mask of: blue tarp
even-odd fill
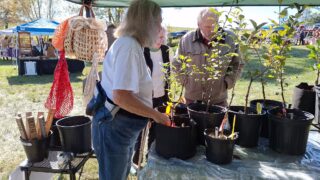
[[[31,22],[20,25],[17,26],[13,28],[7,29],[8,31],[11,30],[12,34],[19,32],[25,31],[26,32],[30,32],[32,36],[33,35],[53,35],[56,28],[59,24],[58,22],[42,18]],[[11,34],[9,33],[2,33],[5,34]],[[2,30],[5,31],[7,30]],[[0,33],[1,35],[1,31]]]

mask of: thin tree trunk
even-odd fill
[[[251,76],[247,91],[245,99],[245,104],[244,111],[246,115],[248,113],[247,110],[248,103],[249,95],[251,88],[253,80],[253,79]]]
[[[284,81],[283,77],[283,73],[281,71],[280,76],[280,81],[281,89],[281,93],[283,105],[284,107],[286,103],[285,101],[284,92],[284,88],[283,81]]]
[[[266,98],[265,89],[265,88],[264,84],[263,79],[264,78],[260,77],[260,80],[262,88],[263,99],[265,103]]]

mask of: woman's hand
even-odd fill
[[[155,122],[168,126],[172,125],[171,124],[171,122],[168,116],[164,114],[157,111],[156,110],[152,118]]]

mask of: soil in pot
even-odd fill
[[[270,122],[270,129],[269,146],[274,150],[281,153],[292,155],[302,155],[305,153],[309,132],[310,126],[314,117],[312,114],[307,112],[296,109],[286,109],[288,115],[284,116],[281,108],[276,108],[268,111],[268,115]]]
[[[315,114],[315,100],[316,94],[313,85],[309,85],[306,83],[300,83],[299,85],[294,88],[294,90],[292,98],[293,107],[291,108],[299,109],[308,112],[312,114]]]
[[[190,118],[194,120],[197,124],[197,140],[198,144],[205,145],[204,130],[208,128],[213,128],[218,126],[219,127],[224,117],[226,110],[226,108],[218,106],[212,105],[208,108],[210,109],[206,113],[207,105],[200,103],[192,103],[188,105],[188,111]]]
[[[228,115],[229,119],[229,123],[232,124],[233,119],[236,114],[236,119],[235,131],[239,133],[239,137],[236,142],[236,144],[237,144],[244,147],[256,147],[258,144],[261,129],[263,120],[264,121],[266,121],[267,117],[266,113],[264,112],[261,114],[257,114],[255,110],[251,108],[247,108],[248,113],[246,115],[244,112],[244,106],[231,106]]]
[[[190,158],[194,156],[196,152],[196,123],[187,116],[183,116],[179,115],[179,116],[173,116],[174,126],[167,126],[160,124],[156,124],[155,128],[156,136],[156,152],[161,156],[165,158],[169,158],[173,157],[181,159],[186,159]]]
[[[91,122],[89,118],[85,116],[71,116],[59,120],[56,124],[58,128],[61,142],[63,151],[77,153],[81,153],[90,152],[91,150]]]
[[[206,144],[206,156],[207,160],[213,163],[218,164],[228,164],[232,162],[234,146],[236,137],[234,138],[220,137],[216,137],[213,130],[211,129],[206,129],[204,133],[205,140]]]
[[[263,111],[267,112],[267,111],[276,107],[283,107],[282,102],[273,100],[269,100],[267,99],[265,100],[261,99],[258,99],[250,101],[250,108],[255,109],[256,109],[257,102],[258,104],[259,102],[262,106]],[[268,118],[265,118],[262,122],[262,126],[260,134],[260,137],[269,138],[269,122]]]

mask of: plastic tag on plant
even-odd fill
[[[168,104],[166,108],[165,114],[168,115],[170,115],[172,103],[168,102]]]
[[[228,113],[226,113],[219,128],[219,132],[225,133],[223,132],[225,131],[229,132],[230,130],[230,125],[228,119]]]
[[[262,112],[262,104],[261,103],[257,103],[256,108],[257,114],[261,114]]]

